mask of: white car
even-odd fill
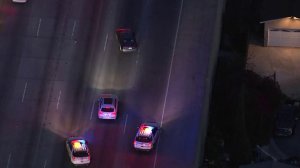
[[[108,94],[103,94],[98,100],[99,104],[98,109],[98,118],[101,119],[115,119],[117,118],[118,106],[118,99],[116,95]]]
[[[66,140],[66,145],[67,151],[71,161],[74,165],[86,165],[90,164],[90,155],[88,146],[87,141],[80,137],[71,137]]]
[[[150,151],[153,148],[157,141],[159,136],[160,129],[158,124],[154,122],[145,122],[147,123],[142,123],[138,129],[134,141],[134,148],[138,150]]]
[[[26,3],[28,1],[26,0],[12,0],[12,2],[17,3]]]

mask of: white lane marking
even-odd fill
[[[39,22],[37,32],[36,36],[37,35],[38,38],[40,29],[42,19],[40,17]]]
[[[46,168],[47,162],[47,160],[45,160],[43,168]]]
[[[163,107],[163,111],[162,113],[160,126],[162,127],[164,117],[166,102],[168,94],[170,82],[170,78],[172,73],[173,61],[175,53],[175,47],[176,49],[178,35],[179,27],[181,20],[181,16],[183,5],[183,0],[181,0],[181,5],[179,14],[179,18],[177,24],[176,32],[175,37],[173,48],[171,60],[171,64],[169,69],[169,73],[167,82],[166,93],[164,99]]]
[[[90,120],[91,120],[93,115],[94,109],[94,108],[96,101],[94,99],[92,106],[90,114]]]
[[[71,36],[73,37],[74,35],[75,29],[77,22],[76,24],[76,20],[75,20],[73,25],[72,32]]]
[[[6,168],[9,168],[11,158],[11,154],[10,152],[8,159]]]
[[[160,127],[162,127],[163,123],[164,115],[165,111],[166,103],[167,98],[169,89],[170,79],[172,72],[173,61],[175,53],[175,47],[176,49],[178,35],[179,27],[181,21],[181,17],[183,5],[183,0],[181,0],[181,4],[180,9],[179,16],[177,24],[176,32],[175,37],[173,48],[171,60],[171,64],[169,69],[169,73],[167,83],[166,93],[165,94],[163,106],[163,111],[162,113]],[[156,168],[157,156],[159,144],[159,138],[157,143],[155,157],[153,168]]]
[[[125,124],[124,125],[123,134],[125,134],[127,123],[128,118],[128,114],[126,114]]]
[[[106,49],[106,47],[108,39],[108,34],[106,34],[106,37],[104,47],[104,52]]]
[[[56,107],[57,110],[60,103],[61,91],[60,89],[58,99]]]
[[[22,97],[22,101],[23,103],[24,99],[27,87],[27,83],[26,81],[25,85]]]

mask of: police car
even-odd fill
[[[116,30],[116,35],[119,42],[120,47],[120,51],[125,52],[131,52],[136,50],[137,48],[137,43],[135,38],[135,34],[131,29],[125,28],[120,28]]]
[[[157,141],[159,136],[160,129],[158,124],[154,122],[145,122],[147,123],[142,123],[138,128],[134,141],[134,148],[138,150],[143,150],[148,151],[152,149]]]
[[[101,119],[115,119],[117,118],[118,104],[118,99],[116,95],[108,94],[103,94],[98,100],[99,104],[98,109],[98,118]]]
[[[66,145],[67,151],[71,161],[74,165],[88,165],[90,162],[90,156],[89,149],[87,143],[87,141],[80,137],[71,137],[66,140]]]

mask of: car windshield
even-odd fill
[[[141,142],[151,142],[152,140],[152,138],[150,137],[142,136],[138,136],[137,138],[136,136],[136,141]]]
[[[104,98],[103,103],[104,104],[113,104],[113,99],[111,98]]]
[[[114,108],[102,108],[101,111],[106,112],[113,112],[114,110]]]
[[[76,157],[88,157],[89,155],[87,151],[75,151],[77,152],[73,152],[73,156]]]

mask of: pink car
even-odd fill
[[[103,94],[98,100],[99,104],[98,109],[98,118],[101,119],[115,119],[117,118],[118,104],[118,100],[117,96],[110,94]]]

